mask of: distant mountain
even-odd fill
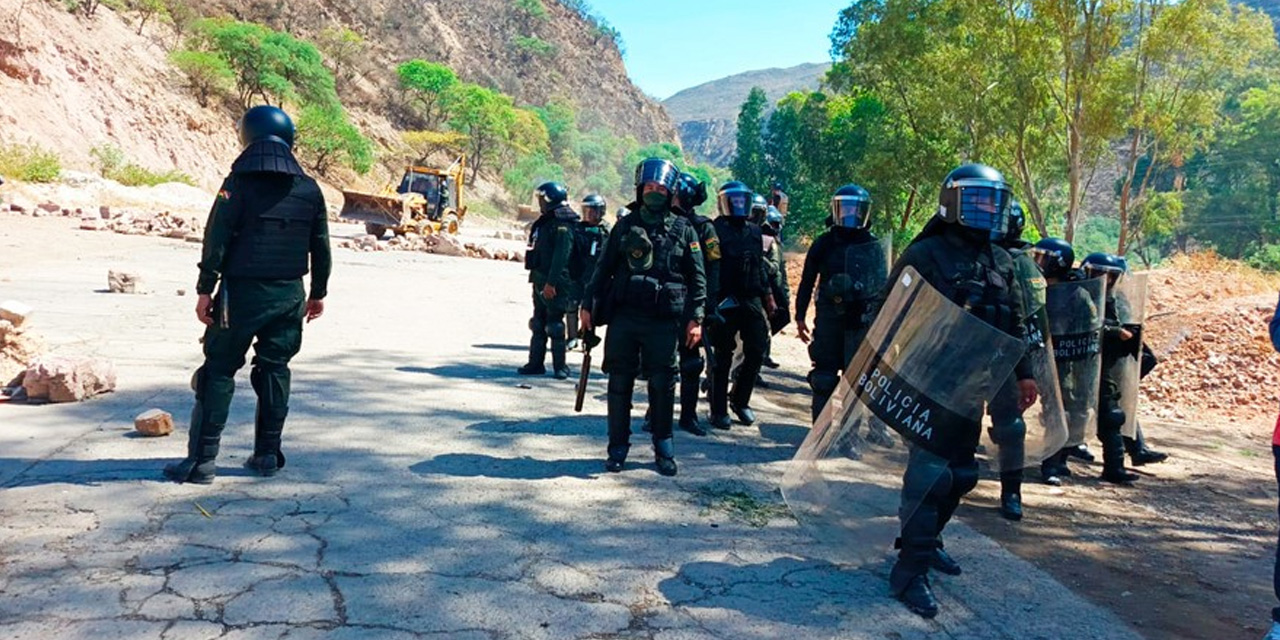
[[[765,90],[771,107],[779,99],[791,92],[816,89],[830,67],[830,63],[813,63],[782,69],[778,68],[750,71],[709,82],[679,92],[662,102],[666,111],[677,126],[684,149],[698,161],[724,166],[731,162],[736,146],[736,122],[739,110],[752,88],[758,86]]]

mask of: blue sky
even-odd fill
[[[740,72],[773,67],[788,67],[803,63],[829,61],[829,35],[840,11],[851,3],[847,0],[589,0],[594,10],[621,31],[626,51],[626,64],[632,80],[648,94],[662,100],[683,89]]]

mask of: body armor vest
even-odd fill
[[[311,234],[318,216],[323,214],[323,200],[319,187],[309,178],[280,173],[251,173],[236,176],[234,188],[238,189],[242,204],[237,227],[228,251],[224,276],[266,279],[299,279],[308,272]]]

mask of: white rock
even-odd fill
[[[116,372],[113,364],[108,361],[94,358],[47,357],[38,359],[28,367],[23,380],[23,384],[29,399],[46,399],[54,403],[80,401],[101,393],[112,391],[116,388]]]
[[[0,320],[4,320],[10,323],[15,327],[21,327],[26,320],[34,310],[30,305],[13,300],[8,300],[0,304]]]

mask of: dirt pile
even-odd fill
[[[1187,419],[1197,410],[1223,411],[1246,421],[1274,414],[1280,379],[1280,358],[1271,345],[1267,326],[1274,312],[1280,280],[1208,253],[1174,258],[1167,267],[1149,273],[1150,299],[1145,339],[1162,361],[1144,382],[1142,389],[1147,405],[1156,416]]]

